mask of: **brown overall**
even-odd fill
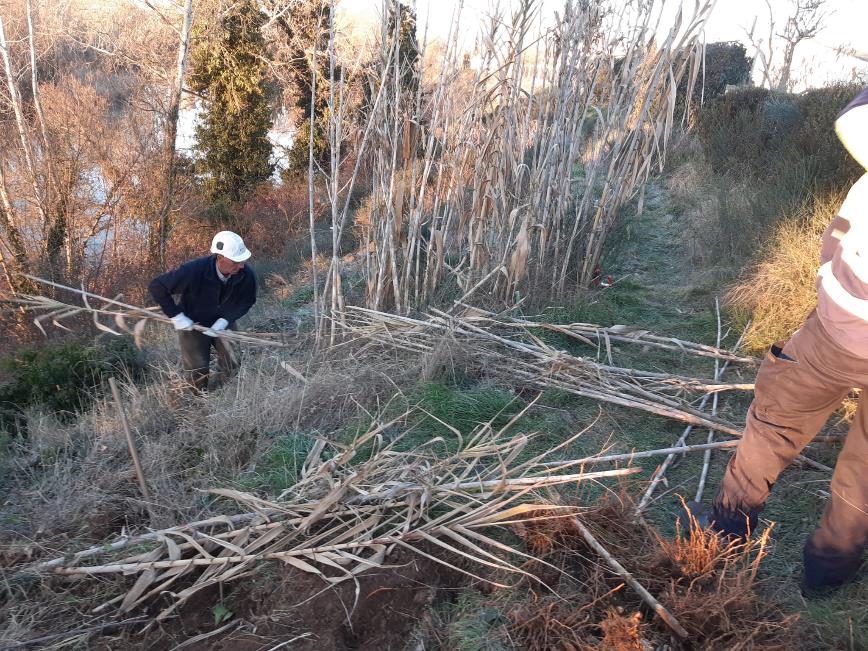
[[[830,498],[820,523],[804,548],[806,578],[813,572],[854,572],[861,562],[868,537],[868,408],[865,403],[868,384],[868,359],[855,356],[835,343],[825,331],[816,314],[812,314],[801,328],[786,342],[773,347],[763,361],[756,380],[755,397],[749,409],[744,436],[729,464],[715,500],[715,510],[736,515],[744,522],[747,515],[753,522],[779,475],[814,437],[853,387],[863,388],[863,392],[855,418],[837,462],[831,485]]]

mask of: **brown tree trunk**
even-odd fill
[[[170,97],[166,120],[163,148],[163,165],[164,191],[158,212],[151,226],[149,241],[149,251],[151,260],[163,266],[165,262],[165,252],[170,224],[170,219],[176,174],[176,152],[177,124],[186,68],[193,9],[191,0],[186,0],[180,37],[175,78]]]
[[[14,207],[11,202],[8,192],[2,162],[0,160],[0,212],[3,218],[3,225],[6,231],[7,239],[6,243],[14,258],[14,264],[4,259],[2,267],[12,291],[21,291],[30,289],[28,281],[19,280],[18,273],[25,273],[29,271],[27,255],[22,236],[18,227]]]
[[[794,52],[797,42],[793,41],[787,41],[784,50],[783,61],[777,89],[780,92],[784,93],[788,92],[788,88],[790,81],[792,63],[794,56]]]

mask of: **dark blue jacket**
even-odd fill
[[[150,293],[166,315],[171,318],[182,312],[196,323],[209,327],[219,318],[225,318],[232,327],[235,321],[247,313],[256,301],[256,282],[254,273],[250,267],[246,266],[223,282],[217,276],[215,255],[210,255],[186,262],[176,269],[165,273],[153,279],[149,286]],[[172,294],[180,294],[180,301],[176,303]]]

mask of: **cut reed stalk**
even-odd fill
[[[668,469],[669,465],[675,460],[675,455],[669,455],[655,472],[648,487],[636,508],[636,514],[641,517],[642,512],[652,498],[657,486],[660,482]],[[675,446],[684,446],[689,435],[692,432],[693,426],[692,424],[686,427],[679,438],[676,442]],[[749,327],[748,323],[739,338],[732,347],[732,351],[737,351],[740,347]],[[719,379],[725,372],[728,366],[728,362],[724,362],[722,366],[716,366],[716,379]],[[708,401],[710,394],[703,397],[699,407],[700,410],[704,408]]]
[[[109,380],[110,389],[118,412],[127,443],[142,496],[148,504],[150,511],[151,499],[133,436],[127,420],[116,382],[113,376]]]
[[[640,471],[634,467],[588,472],[560,473],[516,461],[531,437],[506,432],[516,419],[497,431],[487,422],[460,442],[458,451],[444,455],[440,438],[401,452],[395,448],[402,438],[393,431],[408,419],[409,413],[373,425],[348,446],[331,447],[328,442],[315,446],[304,465],[301,479],[275,501],[227,488],[211,491],[252,511],[239,516],[217,517],[86,550],[63,558],[39,563],[28,569],[72,576],[134,573],[138,577],[127,593],[104,604],[100,610],[120,602],[120,612],[127,612],[183,580],[187,587],[173,588],[174,602],[157,616],[162,620],[198,591],[210,585],[238,578],[265,562],[281,561],[300,571],[319,576],[327,585],[356,580],[357,574],[383,565],[390,550],[397,546],[410,548],[458,571],[473,574],[451,559],[458,556],[478,565],[518,574],[541,583],[509,558],[510,554],[526,560],[528,555],[486,535],[482,530],[550,512],[554,518],[575,514],[580,509],[553,505],[541,499],[540,491],[561,485],[623,477]],[[133,543],[154,542],[155,548],[123,558],[117,552]],[[435,555],[418,548],[423,543],[443,552]],[[99,556],[99,563],[81,564],[83,558]]]
[[[635,460],[674,454],[678,455],[696,452],[737,447],[739,440],[728,440],[702,444],[688,445],[618,454],[592,456],[571,460],[545,462],[534,465],[561,470],[570,466],[585,465],[609,462],[625,462],[629,463]]]
[[[649,606],[666,625],[682,639],[688,638],[688,633],[673,615],[643,586],[601,545],[579,518],[574,518],[573,521],[586,542],[597,554],[601,556],[620,578],[632,588]]]
[[[434,315],[422,318],[383,313],[351,305],[344,318],[348,336],[356,338],[362,337],[386,347],[397,347],[414,353],[433,351],[441,339],[446,337],[470,349],[490,373],[503,375],[526,386],[541,389],[553,388],[577,395],[637,409],[737,436],[742,433],[739,427],[708,415],[693,406],[681,395],[688,392],[710,393],[727,390],[752,390],[753,384],[721,382],[601,364],[588,358],[574,356],[552,348],[528,331],[509,328],[501,335],[495,316],[487,316],[483,328],[476,325],[473,319],[433,310]]]
[[[696,493],[694,499],[697,502],[701,502],[709,470],[712,451],[709,448],[704,454],[703,465]],[[715,297],[715,306],[717,325],[717,348],[721,343],[722,331],[719,299]],[[718,401],[718,395],[714,395],[712,403],[712,408],[711,413],[713,417],[717,415]],[[707,441],[710,445],[714,440],[714,430],[709,428]],[[719,360],[715,360],[715,376],[719,375]]]

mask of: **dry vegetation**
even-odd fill
[[[746,335],[751,353],[792,331],[811,308],[819,234],[837,207],[850,167],[825,145],[826,119],[850,91],[847,86],[800,98],[755,95],[725,101],[777,110],[790,101],[805,113],[796,150],[776,149],[775,181],[732,171],[729,142],[762,170],[769,153],[753,138],[758,118],[741,119],[717,140],[731,107],[713,114],[701,138],[679,133],[678,121],[703,120],[675,91],[690,90],[700,73],[700,35],[712,3],[702,2],[657,38],[650,3],[569,2],[554,23],[540,24],[537,2],[521,0],[488,21],[471,60],[458,45],[459,16],[447,41],[419,43],[419,64],[408,58],[400,26],[383,16],[373,41],[356,48],[330,14],[303,55],[327,64],[309,89],[326,97],[328,157],[280,184],[264,183],[227,213],[210,206],[190,158],[165,154],[183,14],[158,15],[139,5],[114,5],[102,15],[83,13],[78,4],[18,3],[3,18],[14,81],[3,78],[0,248],[12,311],[3,318],[24,339],[59,324],[91,338],[95,346],[117,333],[135,338],[144,371],[126,376],[118,403],[95,381],[72,409],[53,411],[37,400],[14,405],[0,442],[0,649],[34,645],[98,648],[331,649],[664,649],[857,648],[866,641],[867,597],[858,586],[824,611],[774,597],[793,584],[792,541],[815,521],[821,501],[741,547],[702,532],[673,530],[674,491],[719,472],[726,459],[710,451],[732,447],[745,411],[738,396],[704,408],[720,391],[751,391],[753,360],[725,348],[751,319]],[[254,251],[264,291],[238,342],[245,345],[239,377],[200,398],[184,395],[176,369],[177,351],[165,318],[144,309],[143,277],[203,250],[216,226],[237,228]],[[824,485],[835,453],[819,445],[805,452],[814,474],[795,474],[794,484]],[[293,44],[281,41],[269,55],[271,83],[286,83]],[[141,496],[124,434],[121,408],[134,435],[150,500]],[[53,391],[58,381],[49,358],[34,381]],[[725,282],[733,286],[723,316],[709,308]],[[599,479],[635,473],[642,480],[607,488]],[[268,1],[273,31],[283,3]],[[163,252],[153,246],[163,226],[169,226]],[[837,160],[828,180],[810,175]],[[687,439],[694,425],[701,433],[703,447]],[[663,192],[652,178],[667,165]],[[37,276],[60,283],[43,293]],[[30,48],[41,58],[31,77]],[[298,117],[283,87],[286,113]],[[128,372],[112,365],[100,377]],[[177,164],[167,187],[167,160]],[[652,282],[636,269],[655,268]]]
[[[348,225],[349,201],[342,198],[356,186],[360,169],[370,172],[370,193],[355,225],[365,256],[366,303],[370,308],[406,310],[443,299],[443,295],[482,293],[507,305],[529,294],[563,296],[569,286],[589,284],[607,235],[623,205],[637,197],[641,208],[644,185],[652,171],[661,165],[676,116],[675,87],[685,78],[690,89],[699,72],[697,36],[711,6],[701,2],[689,17],[679,14],[668,35],[658,42],[649,27],[656,15],[651,6],[618,7],[595,3],[569,3],[554,24],[539,24],[536,2],[521,0],[511,11],[493,14],[477,44],[479,63],[468,68],[458,44],[459,15],[442,50],[438,75],[424,84],[402,56],[401,32],[384,21],[365,90],[368,102],[358,134],[354,135],[347,112],[335,109],[335,97],[351,96],[342,77],[323,80],[331,91],[329,142],[332,153],[348,140],[357,143],[355,169],[345,179],[340,157],[333,154],[324,176],[329,198],[334,238],[331,261],[318,302],[325,317],[338,317],[346,300],[338,242]],[[331,32],[327,53],[331,65],[342,35]]]
[[[631,485],[619,500],[599,508],[597,487],[582,490],[576,476],[584,465],[626,462],[630,455],[590,458],[556,470],[545,466],[547,458],[568,453],[583,431],[556,444],[546,433],[534,434],[525,395],[502,398],[488,412],[474,399],[469,420],[456,420],[457,405],[438,412],[434,402],[408,413],[401,409],[419,399],[393,391],[412,386],[421,375],[460,372],[484,382],[490,365],[459,336],[448,334],[428,351],[402,352],[399,336],[392,351],[362,340],[301,363],[307,382],[296,380],[280,365],[286,354],[249,352],[237,382],[200,400],[182,399],[163,386],[126,385],[122,402],[138,440],[152,502],[138,498],[115,404],[104,401],[70,426],[33,414],[32,442],[6,461],[18,466],[16,483],[35,492],[4,515],[20,518],[4,556],[9,563],[6,637],[17,639],[48,630],[60,613],[86,630],[77,638],[66,625],[66,639],[88,639],[119,618],[125,623],[106,643],[128,649],[132,638],[123,628],[140,624],[141,613],[167,615],[163,628],[147,630],[148,644],[164,645],[221,630],[215,623],[181,624],[205,607],[245,614],[235,633],[263,648],[273,629],[251,632],[245,623],[266,614],[245,603],[267,577],[289,561],[300,586],[288,601],[297,605],[316,597],[298,571],[336,584],[332,598],[346,607],[303,631],[305,607],[288,608],[283,640],[306,633],[325,640],[347,620],[365,628],[379,581],[395,581],[385,547],[407,545],[450,566],[451,578],[435,579],[430,566],[414,580],[439,587],[423,603],[441,603],[465,572],[499,586],[489,597],[510,622],[511,635],[526,648],[551,648],[554,639],[578,648],[639,648],[668,640],[668,630],[582,541],[575,523],[551,511],[567,504],[571,519],[577,515],[599,541],[691,634],[716,649],[790,638],[792,621],[757,597],[753,583],[764,539],[748,550],[721,547],[718,540],[698,534],[692,541],[668,542],[650,528],[632,523]],[[90,575],[73,585],[76,608],[64,606],[71,589],[56,578],[30,574],[55,555],[53,549],[80,552],[49,562],[56,572]],[[122,527],[136,532],[146,522],[151,528],[174,527],[141,537],[108,537]],[[710,603],[719,604],[714,627],[706,626]],[[543,488],[565,483],[566,490],[547,494]],[[706,356],[715,349],[695,347]],[[386,395],[392,404],[377,404]]]
[[[663,539],[654,531],[631,521],[632,503],[623,496],[582,515],[583,519],[601,541],[623,560],[639,581],[655,592],[689,632],[691,648],[714,649],[753,648],[791,648],[795,643],[794,620],[755,594],[756,576],[760,561],[765,557],[768,533],[746,546],[728,544],[686,522],[691,534],[671,541]],[[558,596],[539,594],[535,601],[515,603],[510,612],[511,627],[518,641],[529,649],[604,649],[614,651],[635,651],[659,647],[667,641],[668,634],[639,604],[626,586],[597,563],[571,520],[562,519],[516,526],[517,533],[540,560],[568,570],[558,583]],[[545,566],[536,570],[545,573]]]
[[[753,320],[745,342],[749,350],[762,351],[776,341],[788,338],[803,322],[816,305],[815,279],[819,265],[821,236],[836,215],[846,195],[842,192],[814,199],[780,224],[763,248],[769,252],[768,256],[761,259],[729,293],[726,299],[734,308],[750,315]]]

